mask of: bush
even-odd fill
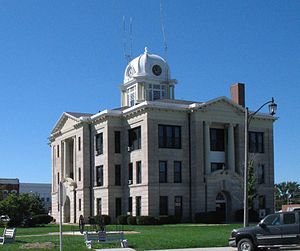
[[[219,214],[216,213],[218,212],[212,211],[210,212],[196,213],[194,219],[195,223],[199,223],[212,224],[221,223],[221,220]]]
[[[117,223],[121,225],[127,225],[128,223],[127,222],[127,218],[130,216],[126,215],[119,215],[117,218]]]
[[[253,209],[249,209],[248,215],[249,219],[249,221],[254,222],[258,222],[259,220],[259,216],[257,212]],[[242,222],[243,221],[244,211],[243,209],[240,209],[235,212],[235,220],[239,222]]]
[[[108,215],[95,215],[97,216],[89,217],[89,222],[90,224],[94,224],[101,225],[100,223],[103,223],[105,225],[109,225],[111,222],[111,217]]]
[[[53,219],[54,218],[46,214],[39,214],[41,215],[36,215],[31,218],[31,219],[36,225],[43,224],[49,224]]]
[[[158,224],[176,224],[180,222],[181,218],[177,216],[171,215],[161,215],[163,216],[158,216],[157,218]]]
[[[137,224],[136,219],[136,217],[134,216],[128,216],[127,221],[128,225],[136,225]]]
[[[149,216],[138,216],[137,215],[136,220],[137,225],[157,225],[158,223],[157,219],[155,217]]]

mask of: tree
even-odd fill
[[[26,193],[22,194],[18,195],[20,196],[13,194],[9,194],[7,198],[1,201],[0,202],[0,215],[7,215],[9,216],[11,220],[10,219],[9,225],[13,226],[17,226],[21,224],[24,220],[33,216],[36,215],[45,213],[45,211],[42,202],[38,196],[34,194],[29,194]]]
[[[300,185],[296,182],[292,182],[288,181],[290,182],[283,182],[276,184],[275,185],[275,206],[276,210],[281,210],[282,205],[286,204],[290,204],[299,203],[300,201],[299,197],[300,193]]]
[[[254,204],[254,200],[257,196],[256,185],[256,178],[254,170],[254,160],[250,160],[248,164],[248,205],[249,209],[253,209]]]

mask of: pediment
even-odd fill
[[[64,112],[58,121],[55,125],[55,126],[52,131],[51,134],[54,134],[60,131],[69,130],[67,129],[71,129],[75,126],[74,125],[81,121],[78,118],[74,117],[69,114],[65,112]]]
[[[245,110],[242,106],[237,104],[228,98],[226,97],[220,97],[201,104],[201,108],[206,110],[207,111],[217,113],[231,113],[229,112],[235,113],[244,114]]]

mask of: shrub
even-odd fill
[[[175,224],[180,222],[181,218],[177,216],[171,215],[162,215],[157,217],[158,224]]]
[[[109,225],[111,222],[111,217],[108,215],[97,215],[93,217],[90,217],[90,224],[95,224],[102,225],[99,223],[103,223],[105,225]]]
[[[158,222],[156,218],[151,216],[138,216],[137,215],[136,220],[137,225],[157,225]]]
[[[137,224],[136,219],[136,217],[134,216],[128,216],[127,221],[128,225],[136,225]]]
[[[117,223],[121,225],[127,225],[128,223],[127,222],[127,218],[130,216],[126,215],[119,215],[117,218]]]
[[[220,215],[215,212],[216,211],[212,211],[210,212],[196,213],[194,219],[195,223],[199,223],[212,224],[221,223]]]
[[[249,209],[248,215],[249,217],[249,221],[254,222],[258,222],[259,220],[259,216],[257,212],[253,209]],[[235,212],[235,219],[236,221],[241,222],[243,221],[244,210],[242,209],[240,209]]]
[[[37,225],[42,224],[49,224],[53,219],[54,218],[46,214],[39,214],[41,215],[36,215],[31,218],[31,219],[33,222],[34,223]]]

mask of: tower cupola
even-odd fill
[[[166,61],[161,57],[157,55],[153,54],[149,54],[147,47],[146,46],[144,53],[129,62],[125,70],[124,77],[124,81],[121,87],[121,92],[122,106],[133,106],[141,102],[146,101],[151,101],[163,99],[174,99],[174,87],[176,80],[170,78],[170,70],[168,65]]]

